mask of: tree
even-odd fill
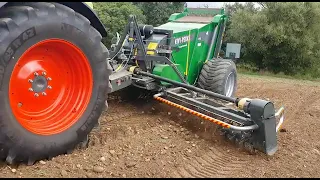
[[[129,15],[135,15],[137,18],[138,23],[144,23],[146,20],[146,18],[141,10],[130,2],[94,2],[94,9],[97,14],[102,22],[104,24],[108,31],[108,36],[103,41],[108,48],[111,44],[111,40],[115,35],[116,32],[119,32],[121,34],[125,27],[128,22]]]
[[[266,69],[276,73],[283,72],[286,74],[295,74],[301,72],[305,72],[312,68],[319,73],[318,67],[320,55],[319,51],[320,43],[320,36],[317,32],[320,26],[320,12],[319,3],[287,2],[265,2],[261,10],[254,12],[243,9],[239,10],[232,15],[231,23],[228,32],[228,41],[232,40],[242,44],[243,57],[247,63],[252,63],[260,69]]]
[[[233,14],[234,14],[240,10],[247,12],[256,13],[258,10],[253,2],[249,2],[243,3],[236,2],[232,4],[230,3],[225,3],[224,6],[225,12],[228,17],[228,20],[226,26],[225,33],[226,31],[223,41],[221,49],[224,51],[226,51],[226,43],[235,41],[236,40],[231,37],[229,31],[230,27],[231,22],[232,24],[233,18],[232,19]]]
[[[256,12],[257,10],[257,8],[256,8],[254,3],[252,2],[247,2],[243,4],[243,3],[236,2],[232,4],[228,3],[225,3],[224,7],[226,10],[226,14],[230,17],[236,12],[239,10],[244,10],[252,12]]]
[[[175,13],[182,12],[184,7],[185,2],[135,2],[134,4],[138,6],[143,12],[143,13],[146,17],[146,23],[154,26],[158,26],[167,22],[171,14]]]

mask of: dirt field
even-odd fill
[[[168,106],[151,100],[147,102],[119,102],[115,100],[109,102],[110,109],[101,116],[101,130],[92,133],[89,148],[84,150],[75,150],[72,154],[59,156],[49,161],[41,161],[32,166],[20,165],[20,167],[3,165],[0,166],[0,177],[320,177],[320,143],[319,139],[320,135],[320,84],[298,81],[280,79],[262,78],[241,75],[239,79],[238,96],[242,97],[246,96],[252,98],[263,98],[273,100],[277,108],[284,104],[286,108],[286,121],[283,127],[286,131],[279,134],[279,149],[273,157],[267,157],[260,153],[251,155],[247,152],[239,150],[234,144],[224,140],[216,131],[216,126]]]

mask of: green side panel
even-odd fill
[[[218,47],[217,47],[219,36],[223,36],[222,32],[221,34],[221,29],[220,29],[225,20],[226,16],[222,15],[216,15],[218,16],[214,17],[214,21],[213,22],[219,26],[218,29],[217,33],[218,35],[216,39],[215,40],[213,48],[211,52],[211,55],[209,60],[211,60],[214,56],[214,52],[216,48],[220,48]]]
[[[168,21],[170,21],[168,22],[174,21],[187,15],[187,14],[183,12],[184,13],[175,13],[170,16]]]
[[[157,27],[157,29],[164,29],[173,31],[173,35],[170,46],[174,47],[178,47],[178,51],[173,51],[171,60],[177,65],[179,70],[181,74],[183,74],[189,84],[194,84],[196,81],[200,72],[204,62],[211,59],[217,47],[219,37],[223,33],[219,33],[219,30],[225,17],[223,9],[209,10],[204,8],[196,9],[190,8],[186,8],[184,12],[172,14],[169,19],[169,22]],[[209,24],[202,23],[185,23],[174,21],[184,16],[191,15],[191,14],[202,15],[212,15],[213,19]],[[158,64],[154,69],[153,73],[157,75],[181,82],[178,76],[169,65]],[[209,52],[211,41],[213,37],[216,26],[218,26],[218,35],[213,41],[213,49]],[[209,58],[207,60],[208,54],[210,54]]]
[[[170,65],[164,64],[156,64],[153,70],[153,74],[166,78],[180,82],[181,82],[180,78],[179,77]],[[177,67],[180,72],[184,71],[183,70],[182,67],[178,64],[176,64]],[[161,82],[162,85],[167,85],[169,84],[165,82]]]
[[[191,55],[188,67],[188,70],[187,79],[190,84],[194,84],[201,70],[203,65],[206,60],[207,54],[209,50],[210,46],[209,42],[213,32],[212,32],[214,27],[212,23],[200,29],[194,46],[193,52],[190,53],[193,55]]]
[[[172,59],[175,63],[180,65],[182,69],[183,69],[181,73],[185,76],[187,77],[188,73],[189,66],[192,55],[192,53],[194,50],[195,44],[198,34],[199,29],[192,29],[194,30],[182,31],[184,32],[175,33],[174,36],[175,41],[173,43],[174,45],[172,46],[178,47],[180,50],[172,53]],[[175,42],[176,40],[177,39],[185,39],[185,41],[179,42]],[[190,83],[188,79],[186,80]]]

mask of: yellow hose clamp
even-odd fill
[[[133,66],[129,68],[129,72],[130,72],[134,73],[134,69],[138,66]]]
[[[244,109],[244,106],[246,102],[252,100],[248,98],[242,98],[238,103],[238,108],[242,110]]]

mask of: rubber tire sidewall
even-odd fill
[[[231,61],[227,60],[230,62],[230,66],[227,68],[224,78],[223,78],[224,80],[222,84],[223,88],[223,95],[226,95],[227,88],[226,90],[225,86],[227,82],[227,78],[230,73],[233,73],[234,75],[234,82],[233,87],[234,85],[233,91],[231,95],[231,97],[234,97],[237,90],[237,73],[235,65]]]
[[[238,79],[237,73],[236,66],[234,62],[230,60],[226,59],[213,59],[204,64],[200,72],[199,76],[202,74],[203,79],[202,81],[199,77],[198,82],[199,87],[204,89],[210,91],[223,95],[225,95],[226,91],[225,86],[227,82],[227,78],[230,73],[233,72],[235,76],[234,87],[231,97],[234,97],[236,93],[237,89],[237,77]],[[228,67],[224,69],[223,75],[221,79],[220,74],[215,74],[218,72],[210,71],[209,72],[205,70],[206,66],[209,69],[214,68],[219,70],[221,70],[217,68],[220,66],[224,66],[227,62],[228,63]],[[216,82],[220,81],[221,83],[215,86],[209,83],[212,82],[210,81]],[[203,75],[203,73],[204,75],[206,71],[207,76]]]
[[[31,19],[19,25],[19,29],[12,31],[1,43],[1,70],[5,70],[0,75],[1,79],[0,94],[0,104],[1,108],[0,113],[0,124],[1,142],[6,142],[3,145],[11,151],[6,153],[16,153],[16,156],[25,156],[20,158],[22,159],[31,156],[38,159],[44,158],[48,155],[55,156],[66,152],[67,149],[73,149],[76,144],[88,134],[97,122],[97,113],[101,112],[104,105],[107,81],[105,74],[105,59],[102,59],[100,43],[95,42],[95,33],[83,26],[83,22],[68,18],[63,19],[58,15],[50,17],[50,21],[46,18],[39,18]],[[59,134],[48,136],[43,136],[34,134],[23,128],[16,119],[13,114],[10,106],[10,102],[8,94],[9,88],[9,84],[12,71],[19,58],[28,48],[42,40],[50,39],[51,38],[58,38],[66,40],[72,43],[81,49],[87,57],[91,66],[93,75],[94,82],[90,101],[83,115],[75,124],[65,131]],[[35,28],[35,35],[22,43],[14,52],[11,59],[5,61],[4,51],[9,47],[16,38],[23,35],[30,28]],[[23,154],[20,153],[23,148]],[[67,24],[66,26],[61,23]]]

